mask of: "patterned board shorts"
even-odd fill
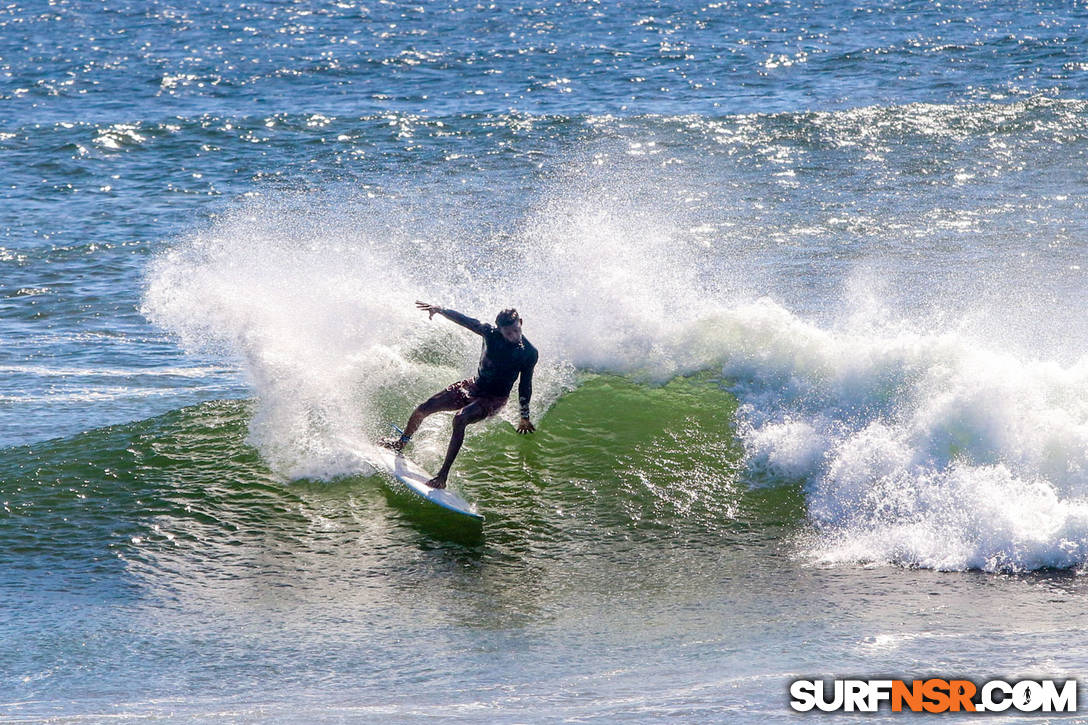
[[[482,407],[487,417],[491,417],[498,413],[507,404],[508,396],[492,396],[480,394],[474,379],[467,379],[449,385],[440,395],[458,408],[462,408],[474,402],[479,403]]]

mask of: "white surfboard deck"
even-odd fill
[[[379,446],[367,446],[367,459],[384,468],[411,492],[427,501],[450,511],[481,521],[485,518],[478,512],[475,504],[470,503],[448,488],[438,489],[428,486],[426,482],[433,477],[414,462],[403,455]]]

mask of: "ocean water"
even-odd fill
[[[1088,668],[1088,15],[1083,3],[604,2],[208,2],[11,0],[0,14],[0,721],[355,722],[765,722],[791,719],[787,683],[802,676],[1081,678]],[[532,406],[536,435],[516,436],[514,407],[470,432],[451,482],[487,516],[481,527],[421,506],[354,452],[432,393],[474,371],[476,338],[413,307],[417,298],[485,319],[516,305],[540,354]],[[411,455],[430,469],[442,459],[450,417],[434,416],[421,429]]]

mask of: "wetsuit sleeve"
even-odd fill
[[[462,314],[453,310],[443,308],[439,314],[461,326],[466,328],[482,336],[486,334],[488,326],[475,319]]]
[[[538,358],[538,354],[534,347],[531,357],[524,364],[520,373],[519,392],[519,397],[520,413],[522,418],[529,418],[529,406],[532,393],[532,380],[533,372]]]

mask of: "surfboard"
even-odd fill
[[[433,476],[402,454],[379,446],[373,446],[366,457],[385,469],[412,493],[430,503],[451,511],[481,521],[485,518],[478,512],[476,505],[468,502],[449,488],[435,489],[426,484]]]

